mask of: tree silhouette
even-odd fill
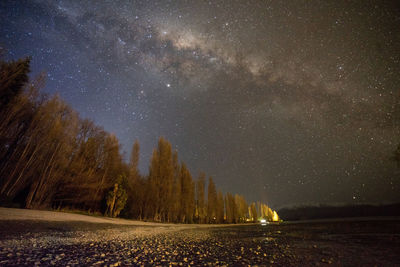
[[[21,207],[38,208],[75,209],[105,214],[114,217],[121,215],[131,218],[165,222],[194,223],[231,223],[244,222],[249,218],[254,221],[258,219],[256,204],[248,206],[244,197],[227,192],[225,196],[217,189],[212,177],[209,177],[207,189],[207,202],[205,198],[206,174],[200,173],[197,180],[193,181],[189,168],[183,163],[179,162],[177,151],[172,151],[172,145],[165,138],[160,137],[151,157],[148,176],[142,176],[138,168],[140,152],[139,141],[133,144],[129,162],[125,163],[121,151],[121,146],[116,136],[107,132],[88,119],[84,119],[57,95],[49,97],[39,92],[43,79],[43,75],[30,84],[28,79],[30,59],[26,58],[21,60],[6,62],[0,60],[0,204],[18,203]],[[272,210],[264,204],[258,203],[259,210],[262,217],[272,218],[273,214]],[[396,160],[400,162],[400,145],[396,153]]]
[[[22,93],[23,88],[29,80],[28,75],[30,71],[30,58],[26,58],[15,61],[6,62],[2,61],[0,63],[0,107],[3,108],[9,103],[17,96]]]

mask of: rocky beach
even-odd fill
[[[327,221],[258,225],[226,225],[222,226],[204,225],[162,224],[97,217],[57,212],[10,209],[0,208],[0,266],[34,265],[47,266],[51,265],[64,266],[102,265],[113,266],[144,265],[215,266],[233,265],[238,266],[252,265],[265,266],[275,265],[280,266],[316,266],[320,265],[347,266],[394,266],[400,264],[400,228],[398,218],[386,219]]]

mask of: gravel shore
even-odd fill
[[[222,227],[147,223],[130,221],[126,224],[119,223],[89,222],[82,217],[78,220],[48,220],[5,218],[0,209],[0,266],[30,265],[56,266],[106,265],[110,266],[143,265],[217,266],[230,265],[238,266],[251,265],[268,266],[272,265],[283,266],[314,266],[330,264],[334,266],[393,266],[400,265],[400,243],[399,220],[353,222],[347,221],[342,223],[334,222],[323,222],[302,224],[226,226]]]

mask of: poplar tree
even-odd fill
[[[149,173],[149,178],[150,188],[152,195],[153,199],[149,201],[152,203],[153,213],[152,213],[154,221],[168,221],[168,217],[171,212],[173,203],[172,193],[174,176],[174,170],[172,162],[172,153],[171,144],[162,137],[160,137],[158,144],[157,150],[153,151]]]
[[[217,193],[215,185],[213,181],[212,177],[209,177],[208,187],[207,194],[208,194],[207,201],[207,219],[208,223],[215,223],[217,218],[216,219],[217,214],[216,210],[217,204]]]
[[[178,154],[176,150],[173,152],[172,161],[174,176],[173,188],[172,197],[172,203],[170,219],[173,222],[180,222],[181,200],[181,196],[182,194],[180,176],[180,167],[178,159]]]
[[[222,192],[220,191],[218,191],[216,206],[216,223],[223,223],[224,221],[225,216],[224,209],[224,197]]]
[[[225,203],[226,215],[226,219],[227,223],[236,223],[238,220],[238,216],[237,209],[235,201],[235,199],[232,194],[231,194],[228,192],[225,197]]]
[[[197,217],[197,221],[200,223],[205,223],[207,211],[206,209],[205,196],[205,173],[201,172],[197,180],[196,185],[196,205]]]
[[[248,206],[244,197],[240,195],[236,194],[235,197],[235,201],[238,213],[237,221],[242,223],[245,222],[246,222],[248,211]]]
[[[181,222],[186,223],[191,223],[193,222],[193,218],[195,206],[194,199],[194,183],[193,183],[191,175],[189,171],[184,163],[182,163],[180,168],[181,172],[180,180],[181,180],[181,214]]]
[[[133,218],[137,218],[141,219],[143,214],[144,196],[144,184],[139,172],[138,166],[139,160],[140,146],[138,140],[135,141],[132,147],[130,159],[129,164],[129,172],[127,192],[128,192],[127,209],[127,216]]]
[[[249,207],[249,215],[250,219],[254,222],[257,222],[258,218],[257,212],[256,203],[253,202]]]

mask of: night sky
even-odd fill
[[[57,93],[84,117],[90,118],[118,137],[127,156],[135,139],[139,140],[141,147],[141,172],[146,175],[150,156],[159,136],[165,136],[178,151],[180,159],[186,162],[195,178],[200,170],[213,177],[218,187],[225,192],[241,193],[249,200],[261,200],[276,208],[289,205],[324,203],[380,203],[400,200],[400,171],[390,157],[400,141],[400,5],[398,1],[199,1],[110,1],[40,0],[24,1],[2,0],[0,4],[0,45],[7,48],[5,59],[17,59],[24,56],[32,56],[32,77],[43,71],[47,73],[45,92],[52,94]]]

